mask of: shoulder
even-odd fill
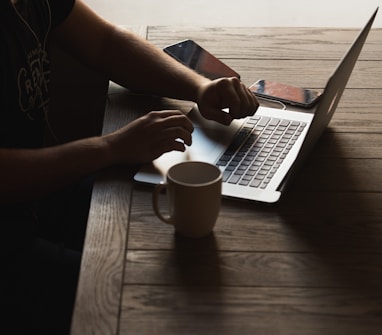
[[[60,24],[69,15],[73,8],[76,0],[42,0],[45,1],[49,5],[51,13],[52,19],[52,26],[54,27]]]

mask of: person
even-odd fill
[[[0,280],[2,328],[3,334],[65,334],[69,332],[91,191],[91,177],[98,171],[114,165],[131,165],[149,162],[166,152],[174,150],[182,151],[192,143],[193,125],[186,116],[177,110],[153,111],[112,133],[49,146],[44,145],[44,134],[49,125],[49,96],[50,60],[49,45],[54,41],[76,58],[124,87],[141,92],[196,102],[202,116],[228,126],[235,119],[254,114],[258,106],[257,98],[236,78],[223,78],[212,81],[201,76],[177,62],[145,40],[108,22],[99,16],[81,0],[1,0],[0,5],[0,81],[0,191],[1,251],[2,276]],[[228,107],[229,112],[221,110]]]

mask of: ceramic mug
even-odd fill
[[[164,222],[173,225],[177,233],[187,237],[197,238],[206,236],[210,234],[214,227],[219,213],[221,201],[222,174],[219,168],[209,163],[193,161],[187,161],[175,165],[170,168],[166,175],[166,181],[156,186],[153,195],[153,205],[156,215]],[[164,216],[159,208],[158,197],[162,190],[166,190],[167,194],[168,211],[168,215]]]

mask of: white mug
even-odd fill
[[[164,222],[173,225],[177,233],[187,237],[197,238],[206,236],[210,234],[214,227],[219,213],[221,201],[222,175],[220,169],[214,165],[205,162],[187,161],[172,166],[168,171],[166,177],[166,182],[156,186],[153,195],[153,205],[156,215]],[[158,197],[160,192],[165,189],[167,190],[167,199],[169,211],[169,216],[162,215],[158,205]]]

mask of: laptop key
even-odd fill
[[[241,175],[234,174],[229,178],[228,182],[232,184],[237,184],[241,178]]]
[[[258,188],[260,185],[262,181],[257,179],[254,179],[250,184],[251,188],[252,187]]]
[[[234,140],[223,155],[221,156],[216,165],[226,167],[223,173],[223,182],[262,189],[266,188],[270,182],[298,137],[302,132],[305,125],[302,123],[274,118],[266,117],[257,117],[258,121],[252,118],[248,119],[246,124],[236,136]]]
[[[222,180],[223,182],[227,182],[232,173],[232,171],[224,170],[223,174],[222,175]]]
[[[256,126],[263,127],[265,127],[267,125],[271,118],[269,117],[262,117],[259,121]]]

